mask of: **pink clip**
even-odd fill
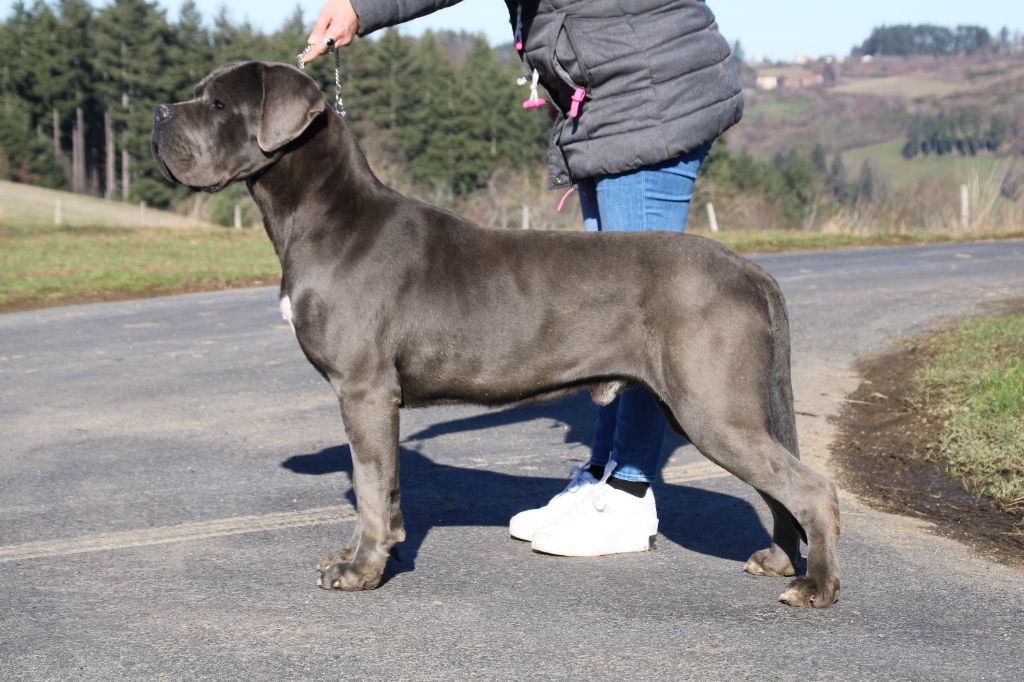
[[[586,93],[584,89],[580,88],[576,88],[571,99],[572,102],[569,113],[569,118],[576,118],[579,114],[580,105],[584,100]]]
[[[546,104],[545,98],[541,98],[536,98],[528,99],[522,102],[522,109],[530,109],[542,107]]]
[[[518,51],[522,51],[524,46],[522,41],[521,40],[517,40],[514,45],[515,49]]]
[[[577,189],[573,186],[568,189],[562,197],[557,205],[556,212],[560,213],[562,210],[566,201],[571,194]]]

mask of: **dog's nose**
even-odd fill
[[[163,104],[157,107],[155,113],[155,121],[158,123],[163,123],[173,117],[173,109],[169,105]]]

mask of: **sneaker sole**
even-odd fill
[[[512,522],[509,526],[509,534],[514,539],[531,543],[538,528],[528,529],[530,528],[523,528],[522,525]]]
[[[527,536],[527,533],[518,533],[510,529],[509,535],[513,539],[526,542],[531,542],[534,540],[532,535]]]
[[[651,535],[642,542],[638,542],[600,549],[588,549],[560,546],[555,542],[548,540],[542,535],[532,541],[532,549],[536,552],[554,556],[577,557],[587,557],[606,556],[627,553],[640,553],[654,550],[656,535]]]

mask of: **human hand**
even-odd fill
[[[309,51],[303,54],[303,62],[308,64],[327,51],[327,38],[333,39],[335,46],[346,46],[352,42],[358,29],[358,18],[350,0],[327,0],[321,11],[318,19],[307,41],[310,46]]]

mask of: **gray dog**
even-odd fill
[[[315,82],[288,65],[248,62],[219,67],[196,86],[193,100],[157,107],[152,140],[152,152],[167,179],[212,192],[243,179],[258,206],[282,268],[281,303],[306,357],[336,390],[353,455],[353,485],[358,498],[358,523],[350,546],[323,559],[318,566],[320,586],[345,590],[376,588],[392,546],[405,538],[398,483],[398,408],[456,401],[500,406],[589,388],[598,404],[607,404],[628,385],[645,385],[657,396],[670,423],[710,459],[755,488],[766,501],[775,520],[771,547],[754,553],[745,569],[756,576],[794,576],[802,537],[809,545],[806,576],[793,579],[780,598],[793,606],[828,607],[839,598],[838,503],[834,483],[799,462],[790,373],[789,329],[785,304],[777,283],[765,271],[711,240],[668,233],[622,234],[505,231],[481,228],[450,213],[399,194],[378,182],[342,119],[328,108]]]

